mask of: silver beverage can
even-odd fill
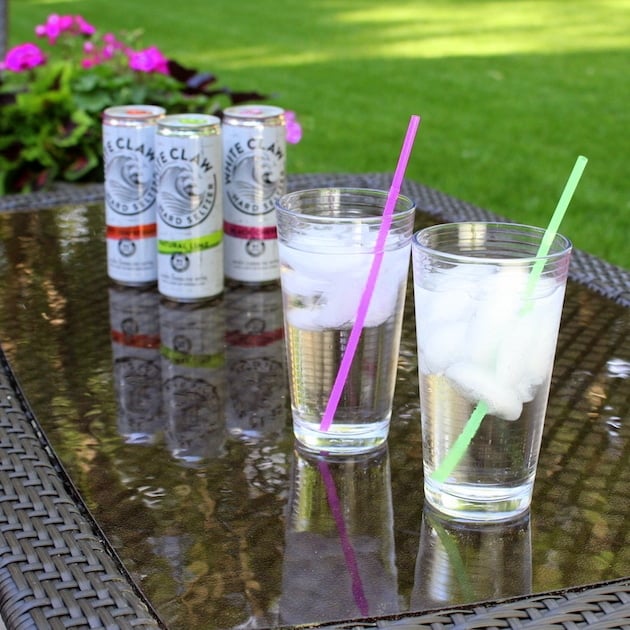
[[[161,294],[173,300],[186,302],[208,299],[221,294],[224,286],[223,257],[223,200],[221,122],[216,116],[197,114],[168,115],[159,121],[156,142],[157,204],[157,233],[158,289]]]
[[[256,283],[273,281],[279,279],[279,272],[275,204],[276,200],[286,192],[286,123],[283,109],[274,106],[256,105],[244,105],[225,108],[223,119],[224,189],[224,256],[226,277],[239,282]]]
[[[164,108],[147,105],[130,105],[107,108],[104,112],[102,128],[104,161],[107,258],[108,275],[113,280],[122,284],[134,286],[155,283],[157,275],[155,202],[157,191],[154,165],[155,155],[155,138],[157,121],[166,114]]]

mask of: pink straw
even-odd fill
[[[394,209],[404,179],[404,175],[411,152],[416,133],[420,123],[420,116],[412,115],[410,121],[385,205],[382,220],[375,247],[375,253],[359,305],[355,321],[350,334],[348,341],[320,426],[320,431],[327,431],[331,426],[358,344],[383,258],[386,238],[392,222]]]

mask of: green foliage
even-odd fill
[[[183,64],[213,68],[228,85],[237,88],[254,84],[283,107],[296,111],[305,130],[304,140],[287,154],[290,173],[393,171],[410,113],[421,114],[423,120],[406,176],[517,221],[545,226],[578,153],[590,160],[562,226],[576,246],[630,269],[630,199],[627,176],[630,81],[624,80],[630,60],[630,0],[513,0],[503,2],[483,0],[304,0],[217,2],[188,0],[185,11],[173,11],[171,0],[152,0],[150,11],[146,3],[115,0],[72,0],[71,9],[114,31],[131,23],[141,25],[159,47],[172,52]],[[69,4],[61,0],[11,0],[11,42],[23,41],[46,11],[67,11]]]
[[[265,96],[256,92],[235,92],[215,86],[216,76],[185,68],[173,60],[168,60],[168,72],[135,70],[131,68],[126,56],[120,52],[107,61],[86,67],[82,66],[83,52],[77,45],[83,41],[74,34],[52,45],[46,63],[18,71],[0,70],[0,194],[33,191],[59,180],[73,182],[102,181],[102,149],[101,114],[107,107],[131,104],[149,104],[163,106],[168,113],[193,112],[220,115],[222,107],[251,99],[262,100]]]

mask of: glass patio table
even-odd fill
[[[452,522],[424,507],[415,330],[411,281],[408,292],[391,431],[386,448],[347,460],[318,458],[295,447],[291,426],[279,285],[228,287],[221,298],[200,304],[177,304],[161,299],[154,288],[116,287],[106,276],[102,186],[90,185],[0,200],[0,615],[7,628],[129,628],[210,629],[304,627],[352,628],[543,627],[630,627],[630,273],[578,250],[572,259],[532,509],[518,521],[484,526]],[[418,204],[416,228],[443,221],[502,219],[484,210],[407,179],[402,190]],[[339,185],[388,189],[391,173],[294,175],[289,178],[289,189]]]

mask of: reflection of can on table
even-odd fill
[[[275,202],[286,190],[286,147],[284,110],[278,107],[259,105],[244,105],[225,108],[223,117],[224,195],[224,221],[225,273],[226,277],[239,282],[266,282],[279,278],[275,207]]]
[[[153,289],[149,290],[132,287],[112,286],[109,291],[110,325],[113,361],[114,386],[118,408],[118,433],[124,437],[126,442],[138,444],[153,443],[162,427],[160,382],[160,336],[158,316],[159,294]]]
[[[224,322],[222,298],[210,302],[199,304],[179,304],[165,300],[161,302],[159,312],[161,338],[163,407],[166,423],[166,440],[168,448],[176,459],[193,464],[222,453],[225,440],[224,402],[225,383]]]
[[[213,116],[194,114],[167,116],[159,121],[156,142],[157,202],[157,241],[158,289],[164,295],[179,302],[211,298],[223,291],[223,242],[222,153],[220,120]]]
[[[157,122],[165,113],[164,108],[145,105],[131,105],[107,108],[103,116],[103,145],[105,177],[105,204],[107,231],[107,264],[109,277],[122,284],[139,285],[155,282],[157,277],[156,252],[156,230],[155,207],[157,189],[154,167],[155,152],[154,148]]]
[[[286,403],[288,388],[285,369],[286,365],[281,290],[277,284],[267,284],[260,287],[239,286],[228,289],[225,295],[227,328],[226,333],[226,353],[228,377],[226,416],[228,430],[235,436],[258,437],[279,433],[284,428],[287,414]]]

